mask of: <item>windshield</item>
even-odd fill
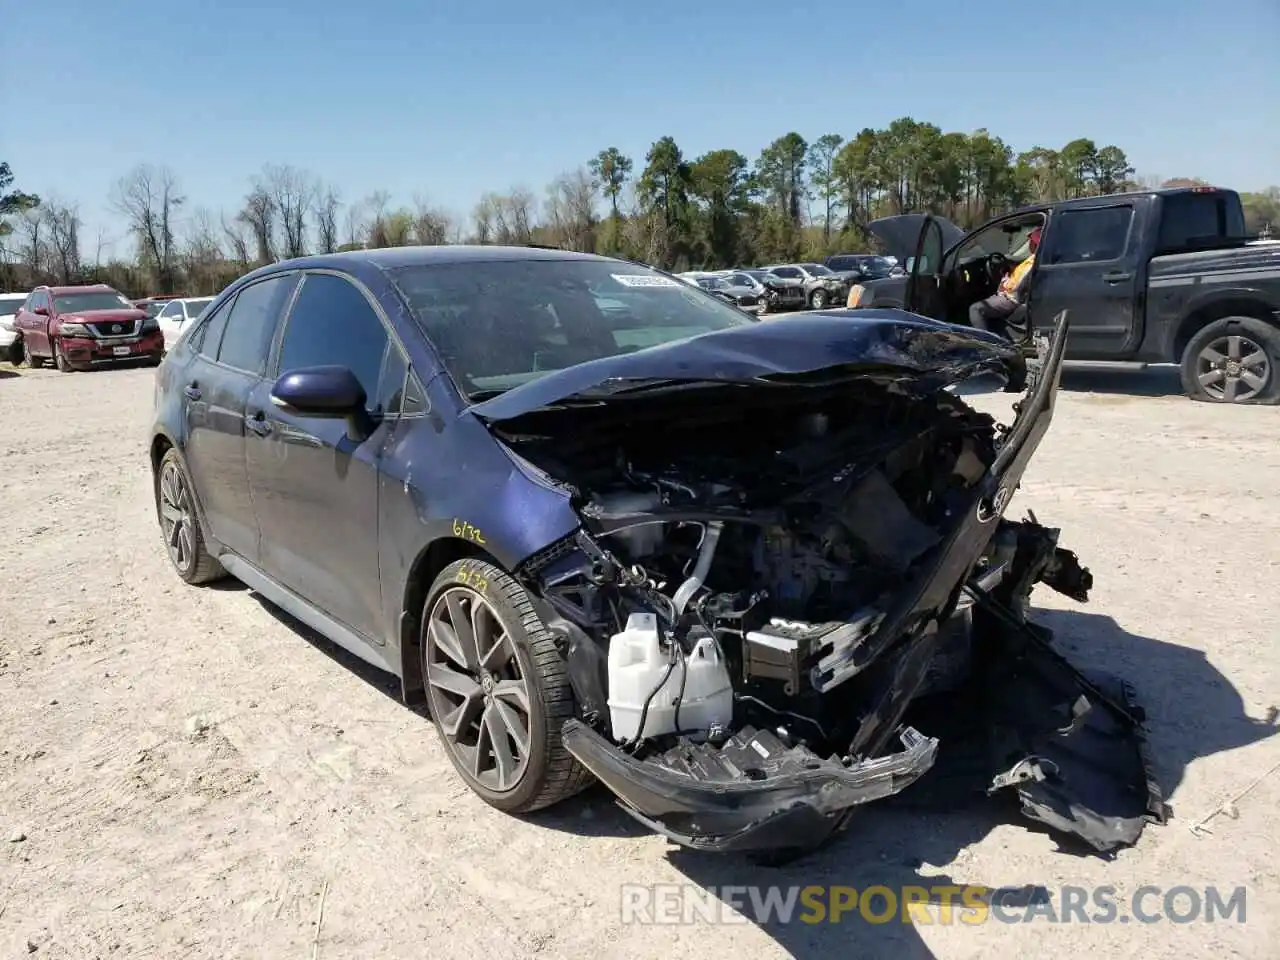
[[[130,309],[132,304],[122,295],[113,291],[97,291],[91,292],[56,295],[53,299],[58,314],[84,311]]]
[[[753,319],[699,289],[637,265],[613,261],[571,260],[522,260],[405,267],[387,271],[442,358],[447,369],[463,394],[490,396],[561,369],[715,331],[754,323]]]
[[[26,294],[12,296],[0,295],[0,315],[15,315],[27,298]]]

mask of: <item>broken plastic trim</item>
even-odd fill
[[[629,756],[580,721],[570,719],[562,728],[564,746],[618,797],[622,808],[647,827],[686,847],[715,852],[757,852],[815,845],[835,830],[849,808],[897,794],[933,767],[939,741],[906,726],[899,731],[904,750],[847,767],[836,760],[819,760],[816,756],[799,770],[762,780],[695,780]]]

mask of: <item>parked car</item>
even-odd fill
[[[856,283],[864,280],[881,279],[889,276],[895,265],[889,258],[872,254],[842,254],[827,257],[823,264],[848,283]]]
[[[22,355],[21,340],[13,325],[13,319],[29,295],[29,293],[0,293],[0,355],[16,366],[20,363]]]
[[[848,293],[849,285],[828,268],[818,263],[800,263],[765,267],[767,271],[779,277],[801,281],[806,301],[810,308],[821,310],[834,303],[844,304]]]
[[[910,265],[910,277],[862,283],[856,307],[901,306],[930,317],[967,325],[969,305],[993,293],[1002,276],[1028,254],[1026,238],[1032,227],[1044,227],[1031,277],[1028,302],[1012,319],[1011,334],[1024,345],[1049,328],[1054,315],[1066,308],[1089,321],[1078,323],[1067,347],[1067,360],[1143,365],[1153,363],[1179,363],[1183,390],[1193,399],[1218,403],[1280,404],[1280,247],[1249,242],[1240,197],[1235,191],[1209,187],[1191,187],[1083,198],[1033,206],[994,220],[969,233],[940,218],[917,214],[874,221],[869,228]]]
[[[730,276],[698,278],[697,284],[703,289],[742,309],[754,312],[758,310],[765,292],[761,284],[755,283],[733,283]]]
[[[688,846],[716,850],[805,849],[835,833],[858,804],[900,791],[931,767],[940,742],[902,722],[940,648],[974,650],[969,671],[949,675],[958,704],[979,703],[994,736],[991,790],[1016,792],[1032,817],[1107,849],[1136,840],[1148,803],[1137,711],[1105,695],[1047,647],[1048,630],[1023,621],[1026,595],[1037,580],[1082,600],[1092,580],[1050,528],[1001,518],[1052,415],[1065,328],[1054,337],[1008,433],[942,388],[971,374],[1002,373],[1016,388],[1026,370],[1020,351],[992,335],[925,322],[902,311],[757,322],[711,297],[682,296],[681,281],[627,261],[537,248],[442,246],[358,251],[273,263],[235,282],[217,298],[159,366],[150,454],[159,527],[176,575],[192,584],[231,574],[340,646],[398,677],[405,700],[424,699],[458,776],[491,805],[513,813],[552,805],[599,777],[641,822]],[[1091,767],[1089,745],[1133,747]],[[1094,778],[1119,777],[1114,804]],[[1108,797],[1104,816],[1088,808],[1097,795]],[[945,696],[941,673],[926,688]]]
[[[31,367],[39,367],[48,359],[64,372],[89,369],[96,365],[142,360],[158,363],[163,354],[163,338],[157,322],[135,307],[119,292],[104,284],[82,286],[38,287],[31,293],[13,321],[15,330],[22,339],[24,361]]]
[[[765,288],[766,293],[761,312],[767,313],[800,310],[807,306],[803,280],[796,278],[783,278],[761,268],[749,268],[736,271],[754,280]]]
[[[155,317],[162,333],[166,350],[170,350],[177,339],[190,324],[212,301],[213,297],[181,298],[167,301]]]
[[[156,318],[166,305],[173,300],[181,298],[182,294],[162,294],[130,301],[133,306],[145,310],[148,318]]]

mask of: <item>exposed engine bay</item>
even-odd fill
[[[1017,663],[1014,680],[1050,691],[1042,715],[1020,707],[1006,718],[987,787],[1018,789],[1025,813],[1083,836],[1100,851],[1135,840],[1143,819],[1159,809],[1158,795],[1127,819],[1107,810],[1081,828],[1078,804],[1052,793],[1058,769],[1037,738],[1083,727],[1088,714],[1129,734],[1141,725],[1133,704],[1087,684],[1026,618],[1031,589],[1038,581],[1083,602],[1092,580],[1050,528],[1001,516],[1050,413],[1054,382],[1032,386],[1013,427],[1002,427],[946,390],[916,396],[874,378],[800,387],[720,386],[611,401],[574,411],[572,436],[551,426],[564,411],[524,418],[500,436],[519,457],[572,492],[584,529],[530,560],[523,571],[549,608],[543,619],[562,633],[579,715],[564,728],[565,745],[643,822],[683,844],[710,849],[805,849],[823,841],[862,803],[897,793],[930,770],[941,743],[904,720],[912,703],[993,682]],[[1156,790],[1144,773],[1142,797]]]

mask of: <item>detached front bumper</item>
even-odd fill
[[[771,748],[761,732],[747,727],[721,746],[699,745],[687,749],[692,762],[705,771],[740,769],[743,755],[753,764],[747,779],[714,776],[699,780],[629,756],[578,720],[569,720],[563,728],[564,747],[619,797],[623,809],[654,831],[686,847],[713,852],[755,852],[816,846],[837,829],[847,809],[898,793],[923,775],[934,763],[939,742],[908,727],[901,730],[902,751],[847,767],[836,759],[822,760],[803,748]]]

